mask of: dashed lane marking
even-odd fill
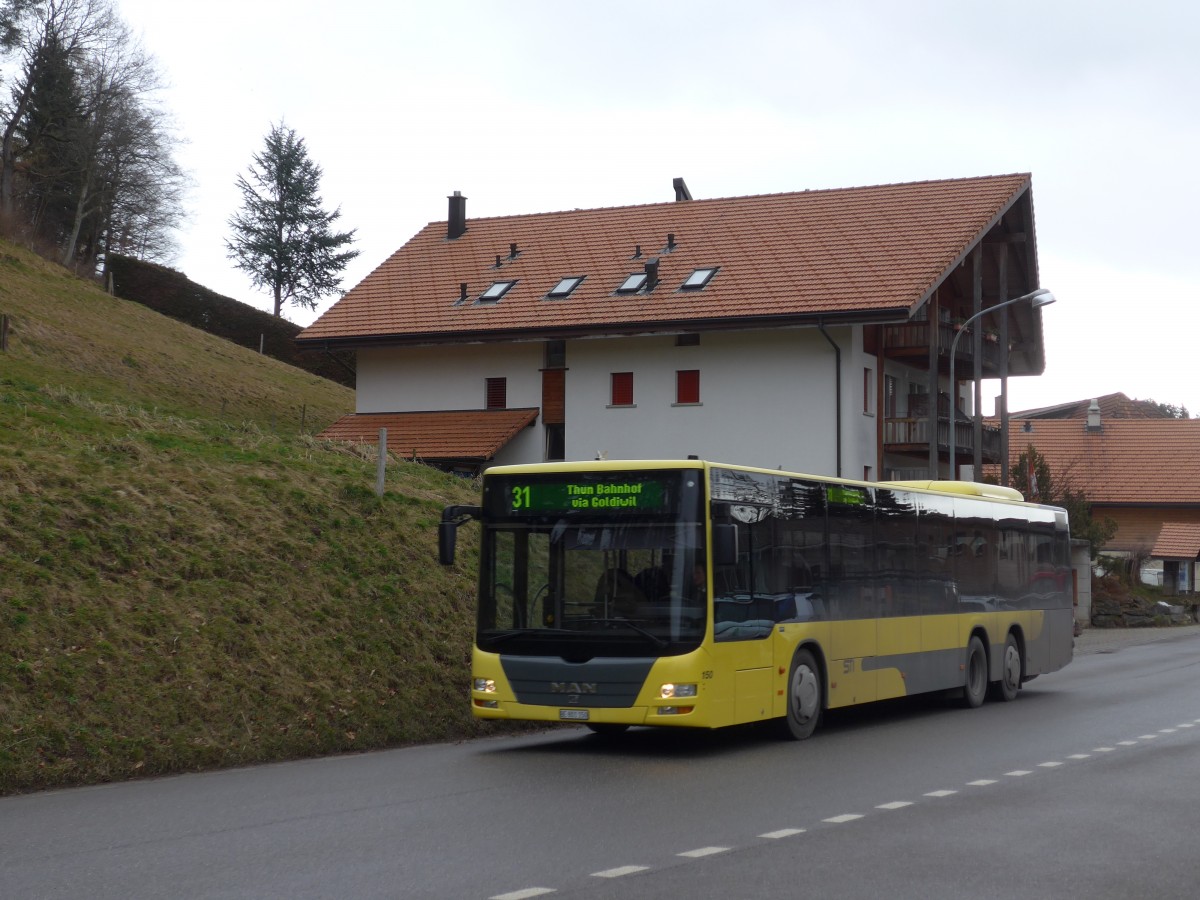
[[[1039,767],[1046,768],[1052,768],[1061,766],[1063,763],[1059,761],[1048,761],[1037,764]]]
[[[875,808],[885,810],[893,810],[902,808],[913,805],[911,801],[894,801],[888,803],[882,804],[875,807]]]
[[[1006,777],[1020,777],[1032,774],[1031,770],[1016,770],[1005,773]]]
[[[488,900],[529,900],[529,898],[533,898],[556,892],[557,889],[537,887],[533,887],[493,896]]]
[[[925,793],[924,796],[934,798],[940,798],[952,795],[958,792],[955,790],[951,790],[941,789]]]
[[[591,873],[591,877],[608,878],[616,878],[648,870],[649,866],[633,865],[628,865],[597,872]]]
[[[1169,734],[1176,733],[1177,729],[1173,728],[1166,728],[1158,730],[1160,734]]]
[[[994,779],[979,779],[966,783],[970,786],[986,786],[991,785],[997,783]]]
[[[690,858],[700,858],[726,852],[732,848],[717,846],[710,846],[687,851],[677,854],[678,856]]]
[[[1080,760],[1090,758],[1090,754],[1078,753],[1076,754],[1071,754],[1066,758],[1073,760]]]
[[[759,835],[760,838],[773,839],[781,839],[805,833],[806,829],[800,828],[785,828]]]
[[[1137,741],[1131,740],[1127,740],[1125,741],[1121,741],[1117,742],[1118,746],[1132,746],[1136,745]]]
[[[1159,736],[1156,734],[1145,734],[1139,736],[1139,740],[1152,740],[1157,738]]]
[[[841,824],[863,818],[862,814],[843,814],[831,817],[821,820],[824,822],[834,824]]]
[[[1114,752],[1115,748],[1111,747],[1098,747],[1093,749],[1093,752],[1104,753]]]

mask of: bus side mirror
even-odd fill
[[[715,566],[736,566],[738,541],[737,526],[731,523],[714,523],[712,527],[713,541],[713,561]]]
[[[444,509],[438,532],[439,562],[443,565],[453,565],[455,558],[457,528],[471,519],[478,519],[482,512],[480,507],[466,506],[449,506]]]

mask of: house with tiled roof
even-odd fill
[[[1148,559],[1162,561],[1166,590],[1196,591],[1200,550],[1200,419],[1150,418],[1108,418],[1102,415],[1099,403],[1093,401],[1091,413],[1084,418],[1040,419],[1013,413],[1010,442],[1011,464],[1015,466],[1020,455],[1031,446],[1045,459],[1056,484],[1084,494],[1094,517],[1112,519],[1117,525],[1116,535],[1100,552],[1137,561]]]
[[[491,463],[597,458],[706,458],[864,479],[948,477],[951,440],[959,462],[975,468],[1004,459],[1004,423],[989,425],[978,415],[981,380],[998,377],[1004,397],[1009,376],[1035,376],[1045,368],[1041,312],[1023,301],[989,313],[989,308],[1039,287],[1030,175],[1011,175],[716,199],[695,199],[677,178],[674,202],[471,219],[462,194],[449,196],[447,220],[428,224],[297,337],[301,349],[355,351],[357,410],[322,434],[329,439],[373,441],[384,427],[393,453],[471,472]],[[956,348],[955,386],[949,385],[951,346]]]
[[[1116,418],[1170,418],[1171,414],[1154,401],[1131,399],[1125,393],[1118,392],[1087,399],[1066,402],[1044,407],[1019,411],[1011,414],[1011,419],[1085,419],[1093,404],[1097,405],[1103,419],[1108,420]]]

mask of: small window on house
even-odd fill
[[[866,415],[874,415],[875,411],[875,387],[874,370],[869,367],[865,367],[863,371],[863,413]]]
[[[569,296],[584,279],[582,275],[562,278],[548,293],[546,297],[554,299],[560,299]]]
[[[687,404],[700,404],[700,370],[678,370],[676,374],[676,404],[682,405]]]
[[[630,274],[617,289],[617,293],[634,293],[641,289],[645,284],[647,280],[647,276],[645,272]]]
[[[679,347],[692,346],[698,346],[700,343],[700,335],[696,333],[682,334],[676,336],[675,345]]]
[[[717,272],[717,267],[695,269],[688,277],[681,286],[683,290],[699,290],[705,287]]]
[[[545,342],[544,349],[544,368],[562,368],[566,366],[565,355],[565,341],[561,340],[554,340]]]
[[[484,302],[489,303],[498,301],[510,289],[515,285],[516,281],[501,281],[495,282],[479,296],[479,302]]]
[[[621,372],[611,374],[611,389],[610,406],[633,406],[633,372]]]
[[[506,385],[506,378],[502,377],[486,378],[485,391],[485,408],[490,410],[507,408]]]

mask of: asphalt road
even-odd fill
[[[571,728],[531,736],[432,746],[0,799],[0,898],[506,898],[767,898],[824,895],[843,897],[1193,898],[1200,874],[1200,627],[1115,636],[1085,634],[1069,668],[1029,683],[1016,702],[963,711],[942,699],[884,703],[831,715],[810,742],[783,742],[758,727],[703,734],[635,730],[614,742]]]

